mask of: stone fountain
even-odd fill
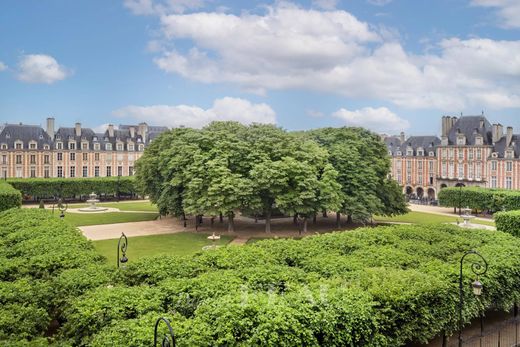
[[[477,218],[469,213],[471,213],[471,209],[468,207],[467,207],[463,209],[463,213],[461,216],[461,217],[464,221],[462,227],[465,227],[470,228],[474,226],[470,222],[475,218]]]
[[[84,212],[98,212],[105,211],[108,209],[104,207],[99,207],[95,205],[100,202],[99,201],[97,198],[97,195],[93,192],[89,195],[89,199],[86,202],[90,204],[90,206],[85,208],[80,208],[79,211]]]
[[[208,246],[204,246],[202,250],[215,249],[219,246],[216,245],[216,241],[220,240],[220,235],[216,235],[214,231],[212,234],[213,235],[208,236],[208,239],[211,240],[212,240],[212,245]]]

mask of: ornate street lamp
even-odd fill
[[[54,209],[57,208],[60,212],[60,216],[58,216],[62,219],[64,219],[65,215],[65,211],[68,209],[68,205],[67,203],[63,203],[63,199],[61,198],[60,198],[56,201],[58,202],[53,203],[52,212],[54,215]]]
[[[159,346],[166,347],[175,347],[176,344],[175,339],[174,333],[170,323],[166,318],[162,317],[156,321],[154,332],[154,345],[152,346],[156,347],[159,341],[158,330],[158,328],[161,322],[164,322],[168,328],[168,333],[164,333],[162,338],[161,345]]]
[[[117,267],[119,268],[120,266],[124,267],[124,265],[128,262],[128,258],[126,256],[127,247],[128,243],[128,239],[124,233],[123,232],[119,239],[118,243],[117,256]],[[120,251],[121,253],[121,258],[120,255]]]
[[[476,275],[476,280],[472,283],[472,287],[474,295],[478,297],[482,295],[483,285],[479,280],[479,276],[483,275],[487,272],[488,264],[484,257],[474,250],[469,251],[465,252],[460,261],[459,291],[459,338],[458,336],[459,343],[459,347],[462,347],[462,338],[463,320],[462,316],[463,304],[463,263],[465,259],[468,255],[474,255],[478,256],[481,260],[481,262],[476,261],[471,263],[471,268],[472,272]]]
[[[462,214],[462,190],[463,186],[462,179],[460,178],[457,180],[459,181],[458,186],[459,184],[459,216],[463,215]]]
[[[118,171],[117,187],[117,200],[119,203],[120,199],[120,183],[121,173],[119,172]]]

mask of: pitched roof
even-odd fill
[[[52,140],[42,127],[35,125],[13,124],[5,124],[2,129],[0,133],[0,143],[6,143],[8,146],[8,148],[14,148],[14,141],[21,140],[24,144],[24,149],[28,149],[27,145],[29,141],[36,141],[40,150],[44,144],[52,145]]]
[[[466,138],[466,145],[475,145],[476,141],[475,140],[477,134],[483,136],[483,145],[492,145],[492,125],[484,116],[480,115],[481,116],[463,116],[458,119],[450,130],[448,134],[448,140],[450,145],[454,145],[457,144],[457,134],[464,134]]]

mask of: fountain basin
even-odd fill
[[[95,206],[98,202],[99,204],[99,199],[98,201],[97,196],[93,191],[89,196],[90,199],[86,201],[86,202],[90,204],[90,206],[85,208],[79,208],[78,210],[82,212],[100,212],[108,210],[108,208]]]

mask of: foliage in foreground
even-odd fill
[[[505,232],[514,235],[512,236],[520,237],[520,211],[516,210],[518,211],[500,212],[495,214],[494,217],[497,229],[497,230]]]
[[[63,311],[72,297],[82,294],[85,289],[96,287],[108,280],[108,275],[99,266],[103,260],[77,229],[52,216],[44,210],[36,209],[13,209],[0,214],[0,343],[9,341],[6,345],[13,346],[24,345],[19,340],[30,339],[32,345],[38,346],[46,341],[41,339],[53,321],[61,321]]]
[[[113,288],[97,288],[72,301],[65,313],[66,323],[61,334],[76,345],[104,346],[113,341],[124,341],[133,346],[145,346],[149,344],[150,327],[154,317],[166,316],[173,322],[179,346],[242,345],[318,346],[323,345],[368,346],[400,346],[411,340],[426,342],[445,330],[449,334],[457,330],[458,280],[458,263],[464,251],[475,248],[489,261],[489,272],[480,278],[485,287],[480,301],[473,296],[470,285],[473,280],[469,262],[464,266],[465,292],[464,321],[468,321],[489,307],[510,308],[520,297],[520,291],[516,284],[520,271],[519,240],[505,233],[480,230],[467,230],[447,225],[399,226],[370,229],[308,237],[301,240],[270,240],[240,247],[229,247],[188,257],[152,257],[130,265]]]
[[[400,346],[412,340],[426,342],[444,330],[452,334],[457,328],[458,280],[458,263],[464,251],[474,248],[489,261],[489,271],[479,279],[484,285],[484,294],[478,301],[472,294],[470,285],[473,280],[469,261],[464,265],[465,287],[464,321],[468,321],[490,307],[509,308],[520,298],[517,280],[520,275],[520,240],[506,233],[481,230],[468,230],[449,225],[397,226],[313,236],[298,240],[268,240],[249,245],[201,252],[192,257],[158,256],[132,263],[124,271],[100,266],[100,258],[77,230],[38,209],[24,210],[14,209],[0,214],[0,345],[106,346],[110,345],[147,346],[151,344],[154,320],[162,316],[171,319],[179,346],[220,346],[241,345],[312,346],[325,345],[358,346]],[[49,342],[43,337],[50,333],[54,336]]]
[[[10,184],[3,182],[5,181],[0,181],[0,211],[4,211],[13,208],[21,206],[22,201],[22,197],[20,191],[16,190]]]
[[[499,211],[503,211],[520,210],[520,192],[516,191],[501,189],[494,189],[470,187],[458,188],[443,188],[439,193],[439,200],[441,205],[447,207],[468,207],[475,210],[492,212]]]

